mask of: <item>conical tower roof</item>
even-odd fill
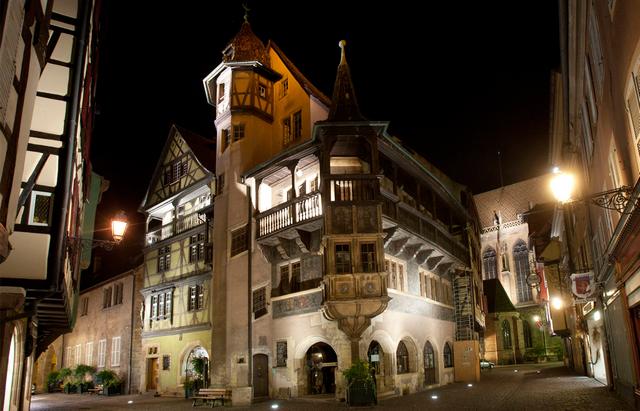
[[[331,106],[328,121],[358,121],[365,120],[359,109],[352,81],[348,64],[346,60],[345,51],[346,41],[342,40],[338,43],[341,50],[341,59],[338,67],[337,74],[334,86]]]
[[[223,61],[227,63],[230,62],[238,62],[257,61],[268,67],[268,57],[266,48],[264,44],[253,32],[249,23],[246,18],[239,31],[236,35],[225,48],[223,51]]]

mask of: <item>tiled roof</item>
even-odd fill
[[[538,204],[543,204],[555,201],[551,193],[549,186],[549,173],[541,176],[526,180],[489,191],[474,196],[482,227],[489,227],[494,225],[494,211],[500,215],[502,223],[516,220],[519,214],[526,212]]]

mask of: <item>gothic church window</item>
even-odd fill
[[[503,347],[504,349],[508,349],[512,348],[511,331],[511,329],[508,320],[503,320],[501,327],[502,329]]]
[[[514,245],[513,251],[516,273],[517,299],[518,303],[527,302],[533,300],[531,288],[526,282],[526,279],[530,272],[529,261],[529,251],[525,241],[520,240]]]
[[[525,320],[522,324],[523,324],[523,333],[525,345],[525,348],[529,348],[533,347],[532,337],[531,330],[529,323]]]
[[[496,252],[493,248],[490,247],[484,251],[483,256],[483,264],[485,279],[495,279],[497,276]]]

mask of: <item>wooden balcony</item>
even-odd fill
[[[291,201],[281,204],[257,215],[256,217],[258,230],[257,235],[258,239],[274,234],[305,222],[310,221],[322,216],[322,206],[321,197],[319,191],[295,198]]]
[[[146,242],[147,246],[152,245],[156,243],[172,237],[175,235],[182,233],[205,223],[206,221],[204,217],[200,216],[198,212],[194,212],[178,218],[156,230],[148,232],[146,235]]]
[[[438,223],[431,218],[407,204],[393,199],[383,191],[382,195],[383,209],[383,215],[390,219],[394,220],[406,229],[437,245],[445,251],[454,256],[463,262],[468,263],[469,257],[467,248],[463,245],[454,237],[450,234]]]

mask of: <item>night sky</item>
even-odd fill
[[[502,151],[502,166],[505,185],[546,172],[549,125],[549,74],[559,65],[557,6],[555,1],[501,2],[428,2],[429,12],[417,12],[411,2],[323,1],[312,3],[249,0],[251,29],[265,42],[272,38],[295,64],[324,94],[331,96],[339,55],[338,40],[347,39],[347,55],[361,111],[370,120],[390,121],[390,131],[455,180],[470,187],[475,194],[500,186],[497,151]],[[112,182],[103,199],[95,226],[104,227],[115,210],[123,208],[136,223],[125,244],[130,252],[142,246],[144,227],[142,215],[136,213],[145,193],[172,122],[212,139],[215,134],[212,109],[206,102],[201,80],[221,62],[221,51],[240,28],[244,14],[240,1],[190,1],[172,2],[104,1],[96,123],[92,145],[93,169]],[[111,253],[113,259],[123,253]]]

